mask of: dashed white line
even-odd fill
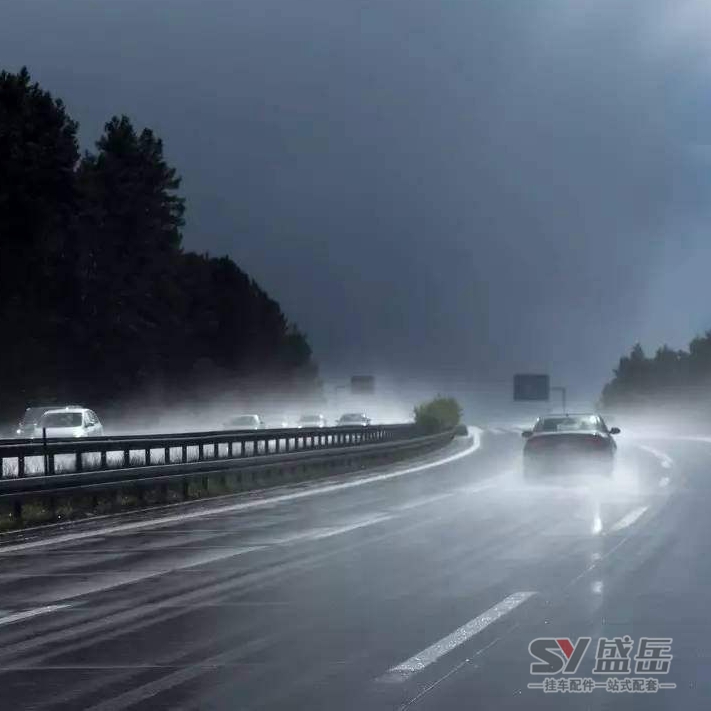
[[[4,625],[32,618],[41,615],[70,607],[72,605],[66,604],[59,604],[55,605],[50,605],[31,609],[10,614],[0,617],[0,625]]]
[[[331,537],[393,519],[393,515],[381,515],[339,526],[314,528],[281,537],[261,538],[257,538],[256,545],[286,545],[294,543],[313,541]]]
[[[474,636],[531,598],[536,592],[516,592],[506,598],[443,638],[406,660],[388,670],[384,678],[388,680],[402,680],[422,670],[443,656],[469,640]]]
[[[641,449],[651,454],[659,460],[660,464],[663,468],[668,469],[673,466],[673,460],[665,453],[661,451],[646,445],[636,445]]]
[[[392,507],[391,510],[396,511],[405,511],[438,502],[456,495],[456,492],[448,492],[446,493],[423,497]]]
[[[637,521],[648,510],[648,506],[642,506],[632,510],[610,527],[609,532],[617,532],[629,527]]]
[[[238,547],[224,551],[203,552],[188,557],[179,562],[168,563],[161,567],[127,572],[109,571],[100,575],[88,576],[87,581],[72,582],[62,587],[55,585],[47,587],[43,593],[35,594],[34,599],[39,601],[60,600],[67,600],[142,582],[151,579],[222,561],[262,549],[263,546],[252,546]]]
[[[309,489],[247,502],[189,512],[185,511],[175,515],[99,528],[93,530],[47,537],[30,542],[0,546],[0,555],[7,553],[54,545],[113,534],[157,527],[205,517],[270,506],[317,495],[325,494],[369,484],[374,482],[385,481],[446,464],[467,456],[479,449],[481,442],[481,430],[470,426],[469,431],[472,437],[472,444],[460,452],[438,460],[388,473],[366,476],[358,479],[315,487]]]

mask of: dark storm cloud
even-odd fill
[[[232,255],[270,290],[308,333],[320,359],[330,368],[372,368],[456,377],[506,378],[516,368],[545,368],[577,388],[595,392],[619,354],[637,340],[683,344],[696,330],[711,326],[699,258],[707,258],[709,103],[706,68],[709,18],[702,1],[451,2],[323,0],[155,0],[112,2],[68,0],[7,5],[0,37],[0,63],[12,69],[26,63],[41,81],[67,99],[88,143],[111,113],[124,112],[159,131],[182,174],[189,203],[187,247]]]

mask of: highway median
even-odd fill
[[[105,437],[82,440],[4,441],[0,445],[3,475],[0,479],[0,530],[10,530],[162,505],[240,493],[330,476],[357,473],[366,469],[418,456],[446,445],[456,436],[453,428],[427,435],[416,424],[341,428],[266,430],[259,432],[217,432],[118,438]],[[65,461],[62,467],[56,466],[61,457]]]

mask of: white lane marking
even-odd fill
[[[31,609],[20,612],[14,613],[0,617],[0,625],[10,624],[19,621],[28,619],[51,612],[70,607],[72,606],[68,604],[55,604]]]
[[[466,642],[481,631],[519,606],[536,594],[535,592],[515,592],[450,634],[413,656],[388,670],[386,677],[390,679],[404,679],[420,671],[457,647]]]
[[[633,524],[648,510],[648,506],[641,506],[634,509],[628,513],[610,527],[609,532],[616,532],[627,528]]]
[[[481,430],[470,426],[469,430],[473,440],[472,444],[464,450],[439,460],[384,474],[368,476],[359,479],[310,488],[305,490],[232,505],[205,509],[152,519],[106,527],[93,530],[50,537],[25,543],[0,546],[0,554],[54,545],[130,531],[145,529],[206,517],[270,506],[317,495],[321,495],[365,485],[376,482],[385,481],[446,464],[468,456],[481,447]]]
[[[327,527],[321,527],[295,533],[284,537],[258,538],[254,541],[249,541],[258,545],[286,545],[306,541],[319,540],[373,525],[384,521],[393,519],[395,516],[387,515],[381,515],[339,526]]]
[[[392,507],[391,510],[396,511],[407,511],[418,507],[427,505],[454,496],[456,492],[450,492],[446,493],[423,497],[413,500],[409,502]]]
[[[230,551],[220,551],[209,553],[203,553],[187,558],[183,562],[158,568],[153,567],[149,570],[125,572],[117,571],[110,571],[85,582],[73,583],[59,589],[56,584],[47,589],[44,596],[45,600],[67,600],[112,589],[126,585],[133,584],[172,573],[188,570],[195,567],[228,559],[254,551],[263,549],[263,546],[248,546],[234,549]],[[32,596],[34,600],[42,601],[42,594]]]
[[[266,540],[250,541],[248,546],[208,552],[203,551],[174,564],[167,563],[162,567],[156,567],[153,563],[149,569],[134,571],[109,571],[96,574],[90,580],[71,584],[59,589],[56,584],[47,591],[47,600],[67,600],[136,583],[177,572],[186,572],[203,565],[217,562],[255,551],[263,550],[269,546],[284,545],[325,539],[388,520],[395,517],[383,515],[357,521],[341,526],[314,528],[279,539],[275,538]],[[42,595],[37,595],[34,599],[42,602]]]
[[[506,474],[496,477],[496,481],[479,485],[462,487],[452,493],[471,494],[478,493],[497,487],[501,492],[503,489],[503,485],[497,484],[497,480],[504,479]]]
[[[663,468],[668,469],[673,466],[673,461],[667,454],[649,446],[645,445],[635,445],[639,448],[651,454],[658,459],[660,463]]]
[[[208,669],[219,669],[229,665],[233,665],[254,652],[262,652],[275,643],[275,634],[247,642],[235,650],[217,655],[203,660],[199,663],[183,667],[169,674],[131,689],[117,696],[101,701],[95,705],[88,708],[87,711],[120,711],[137,705],[142,702],[148,702],[148,707],[156,707],[160,705],[149,701],[159,694],[205,674]]]
[[[317,533],[313,536],[313,540],[319,540],[333,536],[338,535],[369,526],[394,518],[394,516],[387,515],[371,517],[370,519],[341,526],[328,528]]]

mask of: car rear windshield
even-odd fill
[[[42,417],[40,423],[42,427],[77,427],[82,425],[82,414],[75,412],[68,412],[66,413],[49,413]]]
[[[545,418],[537,423],[534,429],[537,432],[554,432],[565,431],[569,432],[582,431],[603,431],[604,427],[599,417],[595,416],[568,416],[564,417],[557,417]]]
[[[364,417],[363,415],[357,414],[346,414],[348,415],[343,415],[341,419],[343,421],[360,421],[365,418]]]
[[[304,416],[300,418],[301,423],[302,422],[317,422],[321,420],[320,416],[315,415],[317,416]]]

